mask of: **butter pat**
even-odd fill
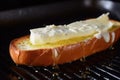
[[[39,45],[44,44],[57,42],[58,41],[70,39],[75,37],[79,37],[88,36],[94,34],[95,34],[96,37],[98,37],[97,33],[98,34],[99,34],[103,32],[107,32],[109,28],[110,29],[113,25],[113,23],[109,21],[109,19],[108,14],[104,14],[99,17],[94,19],[93,19],[78,21],[71,23],[67,25],[49,25],[43,28],[30,29],[30,42],[34,45]]]

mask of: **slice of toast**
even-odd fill
[[[103,36],[93,34],[87,35],[89,36],[76,37],[65,40],[61,40],[57,42],[52,43],[48,43],[39,45],[33,45],[30,41],[30,35],[25,36],[15,39],[11,41],[9,49],[11,57],[16,64],[19,64],[33,66],[46,66],[58,64],[61,64],[74,61],[88,56],[96,53],[97,52],[104,50],[108,48],[116,42],[120,37],[120,22],[114,20],[110,20],[110,21],[115,24],[106,32],[100,34]]]

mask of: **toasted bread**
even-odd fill
[[[102,36],[99,38],[95,37],[94,34],[88,35],[90,36],[78,37],[69,39],[60,41],[58,42],[46,44],[40,45],[42,46],[36,45],[32,45],[30,42],[30,35],[22,36],[24,37],[17,38],[11,41],[9,49],[11,57],[16,64],[24,65],[35,66],[47,66],[51,65],[60,64],[71,62],[82,58],[85,57],[89,56],[98,52],[105,50],[115,43],[115,42],[119,40],[120,36],[120,22],[113,20],[109,20],[113,23],[114,23],[113,27],[108,30],[107,34],[105,33],[103,34],[108,36],[109,40],[107,43],[105,39],[106,36]]]

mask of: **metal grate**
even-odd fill
[[[89,57],[88,57],[82,61],[79,60],[71,63],[69,63],[62,65],[52,67],[50,66],[46,67],[40,66],[42,67],[35,67],[19,66],[11,66],[11,70],[19,76],[18,78],[20,78],[17,80],[76,80],[80,79],[84,80],[82,79],[93,80],[112,80],[110,79],[115,80],[120,80],[120,54],[118,50],[119,50],[119,43],[117,43],[116,46],[112,47],[111,48],[107,50],[96,54]]]

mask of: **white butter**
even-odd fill
[[[34,45],[38,45],[43,44],[56,42],[61,40],[65,40],[75,37],[87,36],[92,34],[97,33],[94,35],[98,38],[100,38],[101,37],[101,33],[106,31],[110,28],[112,27],[113,23],[109,21],[108,14],[104,14],[99,17],[95,19],[86,20],[74,22],[70,24],[66,25],[57,25],[59,26],[54,25],[50,25],[43,28],[39,28],[33,29],[30,30],[31,34],[30,35],[30,42]],[[107,34],[102,35],[104,38],[107,43],[110,40],[108,34],[106,33]]]
[[[112,42],[114,42],[115,38],[115,33],[113,32],[111,33],[112,37]]]
[[[108,42],[106,43],[110,42],[110,34],[108,32],[104,32],[103,34],[102,32],[103,39],[104,37],[105,42]]]
[[[53,49],[52,54],[55,59],[57,58],[59,54],[58,53],[57,49]]]

